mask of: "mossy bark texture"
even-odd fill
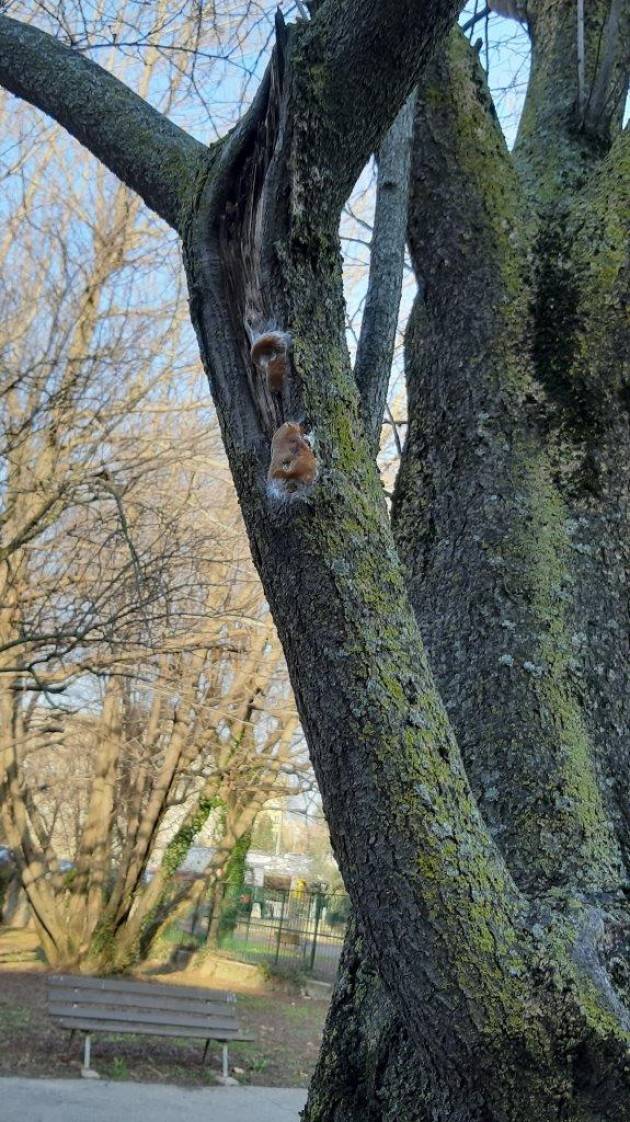
[[[627,903],[629,729],[626,593],[629,553],[628,510],[627,219],[630,212],[627,138],[617,132],[618,100],[609,99],[610,116],[590,132],[577,117],[574,57],[575,5],[538,4],[530,17],[535,46],[530,94],[514,158],[506,151],[476,59],[461,36],[455,34],[421,87],[416,118],[408,240],[420,287],[406,338],[409,432],[394,500],[393,529],[417,620],[481,813],[529,906],[534,929],[582,922],[581,948],[621,1001],[628,998]],[[463,1119],[617,1119],[628,1115],[628,1096],[594,1088],[593,1053],[571,1046],[564,1080],[544,1103],[521,1068],[508,1102],[497,1111],[472,1075],[471,1086],[441,1079],[410,1039],[408,1026],[381,987],[355,927],[349,934],[320,1063],[308,1100],[307,1122]],[[593,5],[587,19],[593,59],[611,9]],[[498,1066],[496,1080],[512,1081]]]

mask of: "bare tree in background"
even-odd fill
[[[146,662],[144,672],[152,681],[109,675],[102,706],[92,721],[83,713],[63,726],[52,756],[35,742],[21,763],[22,789],[32,826],[37,823],[47,865],[43,874],[51,889],[52,901],[47,909],[35,911],[38,929],[54,932],[54,948],[43,938],[50,962],[80,962],[84,970],[123,970],[142,957],[157,929],[177,906],[194,904],[195,894],[175,882],[175,875],[197,833],[214,819],[214,861],[194,886],[197,895],[208,894],[238,845],[242,850],[258,811],[271,796],[300,793],[310,774],[295,738],[297,720],[287,689],[283,661],[263,625],[246,635],[241,624],[224,649],[228,621],[217,612],[204,631],[205,648],[159,656],[155,668]],[[62,850],[73,858],[72,869],[55,882],[56,856],[69,812],[77,822],[74,844]],[[64,758],[81,784],[80,806],[71,806],[64,785]],[[42,764],[49,764],[42,791]],[[221,632],[222,644],[211,642]]]
[[[168,285],[151,318],[139,307],[136,277],[163,270],[164,239],[144,221],[137,198],[104,174],[87,198],[75,162],[68,177],[62,135],[46,136],[46,188],[36,176],[31,187],[14,199],[1,247],[7,291],[0,332],[4,360],[0,436],[6,469],[0,485],[2,541],[0,652],[2,819],[49,962],[89,962],[91,968],[122,968],[138,956],[159,910],[163,919],[174,871],[172,850],[146,893],[143,884],[161,832],[178,807],[201,828],[200,807],[222,808],[218,838],[223,864],[273,788],[296,790],[305,767],[293,737],[296,721],[281,656],[265,618],[260,586],[246,556],[246,545],[209,408],[199,397],[196,364],[188,361],[177,284]],[[15,161],[27,167],[31,146],[17,137]],[[177,837],[180,861],[195,834],[188,828]]]

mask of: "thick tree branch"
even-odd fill
[[[475,54],[458,31],[420,92],[415,131],[409,241],[414,265],[427,284],[413,311],[407,345],[409,428],[393,509],[398,548],[407,564],[410,593],[444,698],[451,701],[458,742],[485,819],[501,840],[502,851],[518,883],[535,892],[589,874],[595,886],[615,884],[621,864],[586,748],[577,763],[574,745],[587,741],[568,653],[575,628],[564,590],[570,588],[570,542],[553,521],[562,522],[562,502],[556,490],[531,350],[530,266],[531,240],[520,185],[500,132]],[[570,813],[563,813],[548,797],[549,786],[566,792]],[[494,628],[488,622],[489,603],[499,622]]]
[[[385,138],[378,153],[378,177],[368,287],[354,371],[361,398],[367,437],[377,451],[386,400],[397,327],[403,274],[407,221],[409,177],[415,98],[415,93],[408,99]]]
[[[533,45],[531,74],[514,152],[515,160],[534,205],[546,213],[560,200],[569,200],[571,189],[579,188],[605,155],[620,127],[628,75],[627,41],[630,30],[630,3],[626,0],[589,0],[583,30],[583,64],[579,66],[576,26],[576,4],[571,0],[530,0],[527,10]]]
[[[0,20],[0,83],[13,94],[24,99],[54,118],[126,184],[138,193],[150,207],[176,229],[180,228],[182,203],[191,187],[196,173],[207,157],[207,149],[157,111],[125,85],[98,65],[35,27],[1,15]]]
[[[294,60],[298,87],[305,81],[312,94],[315,85],[320,109],[320,149],[323,163],[334,169],[336,180],[335,203],[343,202],[363,165],[381,142],[383,120],[392,121],[397,111],[417,83],[436,45],[456,18],[463,3],[454,0],[328,0],[318,10],[301,40]]]

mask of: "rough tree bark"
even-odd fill
[[[480,808],[517,881],[545,926],[569,911],[590,913],[591,935],[620,994],[627,997],[627,873],[628,679],[624,579],[628,571],[628,429],[624,326],[624,214],[628,214],[628,181],[622,172],[624,137],[613,142],[619,100],[611,96],[609,120],[598,119],[591,136],[574,126],[575,71],[568,41],[574,29],[569,5],[540,5],[531,27],[540,35],[515,163],[506,151],[473,53],[457,36],[422,90],[416,119],[409,242],[421,288],[408,329],[407,362],[410,428],[394,502],[394,531],[415,610]],[[319,1069],[312,1086],[307,1119],[494,1118],[473,1096],[461,1110],[448,1100],[436,1114],[436,1094],[400,1022],[365,959],[363,940],[350,931]],[[567,1086],[552,1117],[623,1117],[623,1107],[601,1095],[588,1110],[577,1086]],[[561,182],[549,183],[550,161],[564,148]],[[600,34],[606,13],[603,4],[588,27],[593,40]],[[527,1097],[511,1117],[540,1117]],[[585,1057],[575,1052],[575,1081],[588,1077]],[[619,66],[619,40],[608,70]]]
[[[58,118],[181,232],[195,324],[254,555],[283,645],[336,851],[361,931],[361,944],[349,943],[307,1115],[310,1122],[392,1118],[484,1122],[567,1119],[583,1122],[628,1118],[628,1016],[601,955],[609,929],[623,929],[624,858],[598,789],[598,760],[564,646],[572,609],[558,433],[544,443],[555,403],[539,372],[550,334],[529,335],[530,295],[539,291],[545,260],[520,224],[519,182],[495,135],[481,84],[457,40],[430,80],[416,120],[422,164],[414,206],[439,220],[434,242],[429,221],[411,225],[415,265],[428,275],[427,327],[415,321],[410,342],[410,391],[417,381],[412,429],[396,503],[399,548],[408,568],[413,604],[423,621],[436,586],[448,601],[444,639],[433,621],[428,640],[448,701],[445,709],[428,666],[392,533],[343,338],[338,232],[339,210],[358,173],[418,81],[457,8],[456,3],[325,1],[308,24],[279,29],[274,58],[251,111],[233,133],[207,154],[131,95],[123,141],[84,109],[86,90],[100,89],[107,123],[125,109],[125,90],[89,63],[53,63],[73,76],[69,96],[59,80],[41,85],[50,43],[5,17],[0,22],[0,81]],[[564,81],[566,27],[573,5],[540,0],[531,13],[540,56],[540,122],[530,98],[519,156],[529,198],[543,182],[545,201],[532,228],[538,232],[561,187],[558,162],[574,131],[567,97],[548,103],[555,48],[559,83]],[[271,436],[280,421],[299,417],[313,430],[320,477],[307,498],[279,505],[264,488]],[[250,367],[247,331],[273,321],[293,334],[291,372],[281,400],[271,398]],[[598,273],[608,295],[619,281],[618,220],[602,244]],[[575,158],[590,186],[603,171],[601,131],[595,156]],[[451,632],[458,611],[469,646],[453,651],[454,673],[439,652],[460,639]],[[481,818],[452,727],[458,728],[487,823]],[[483,304],[470,285],[475,270],[490,287]],[[449,527],[471,501],[472,530]],[[585,41],[592,44],[606,5],[600,3]],[[185,166],[178,197],[172,146]],[[575,143],[582,154],[593,146],[585,125]],[[451,222],[440,227],[440,183]],[[589,334],[587,297],[576,331]],[[436,353],[429,380],[425,330]],[[454,242],[470,194],[470,222]],[[552,172],[536,141],[545,138]],[[579,256],[579,236],[565,244]]]

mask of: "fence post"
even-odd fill
[[[283,890],[283,894],[281,910],[280,921],[277,932],[275,961],[275,965],[278,965],[279,957],[280,943],[284,918],[285,912],[285,907],[287,898],[287,894],[286,890]]]
[[[315,919],[311,952],[309,969],[311,973],[313,972],[316,955],[317,945],[317,939],[318,931],[322,909],[322,897],[319,891],[316,898]]]
[[[246,946],[249,947],[250,927],[251,929],[252,914],[254,899],[253,901],[254,894],[252,889],[249,905],[249,909],[247,918],[246,931]]]

